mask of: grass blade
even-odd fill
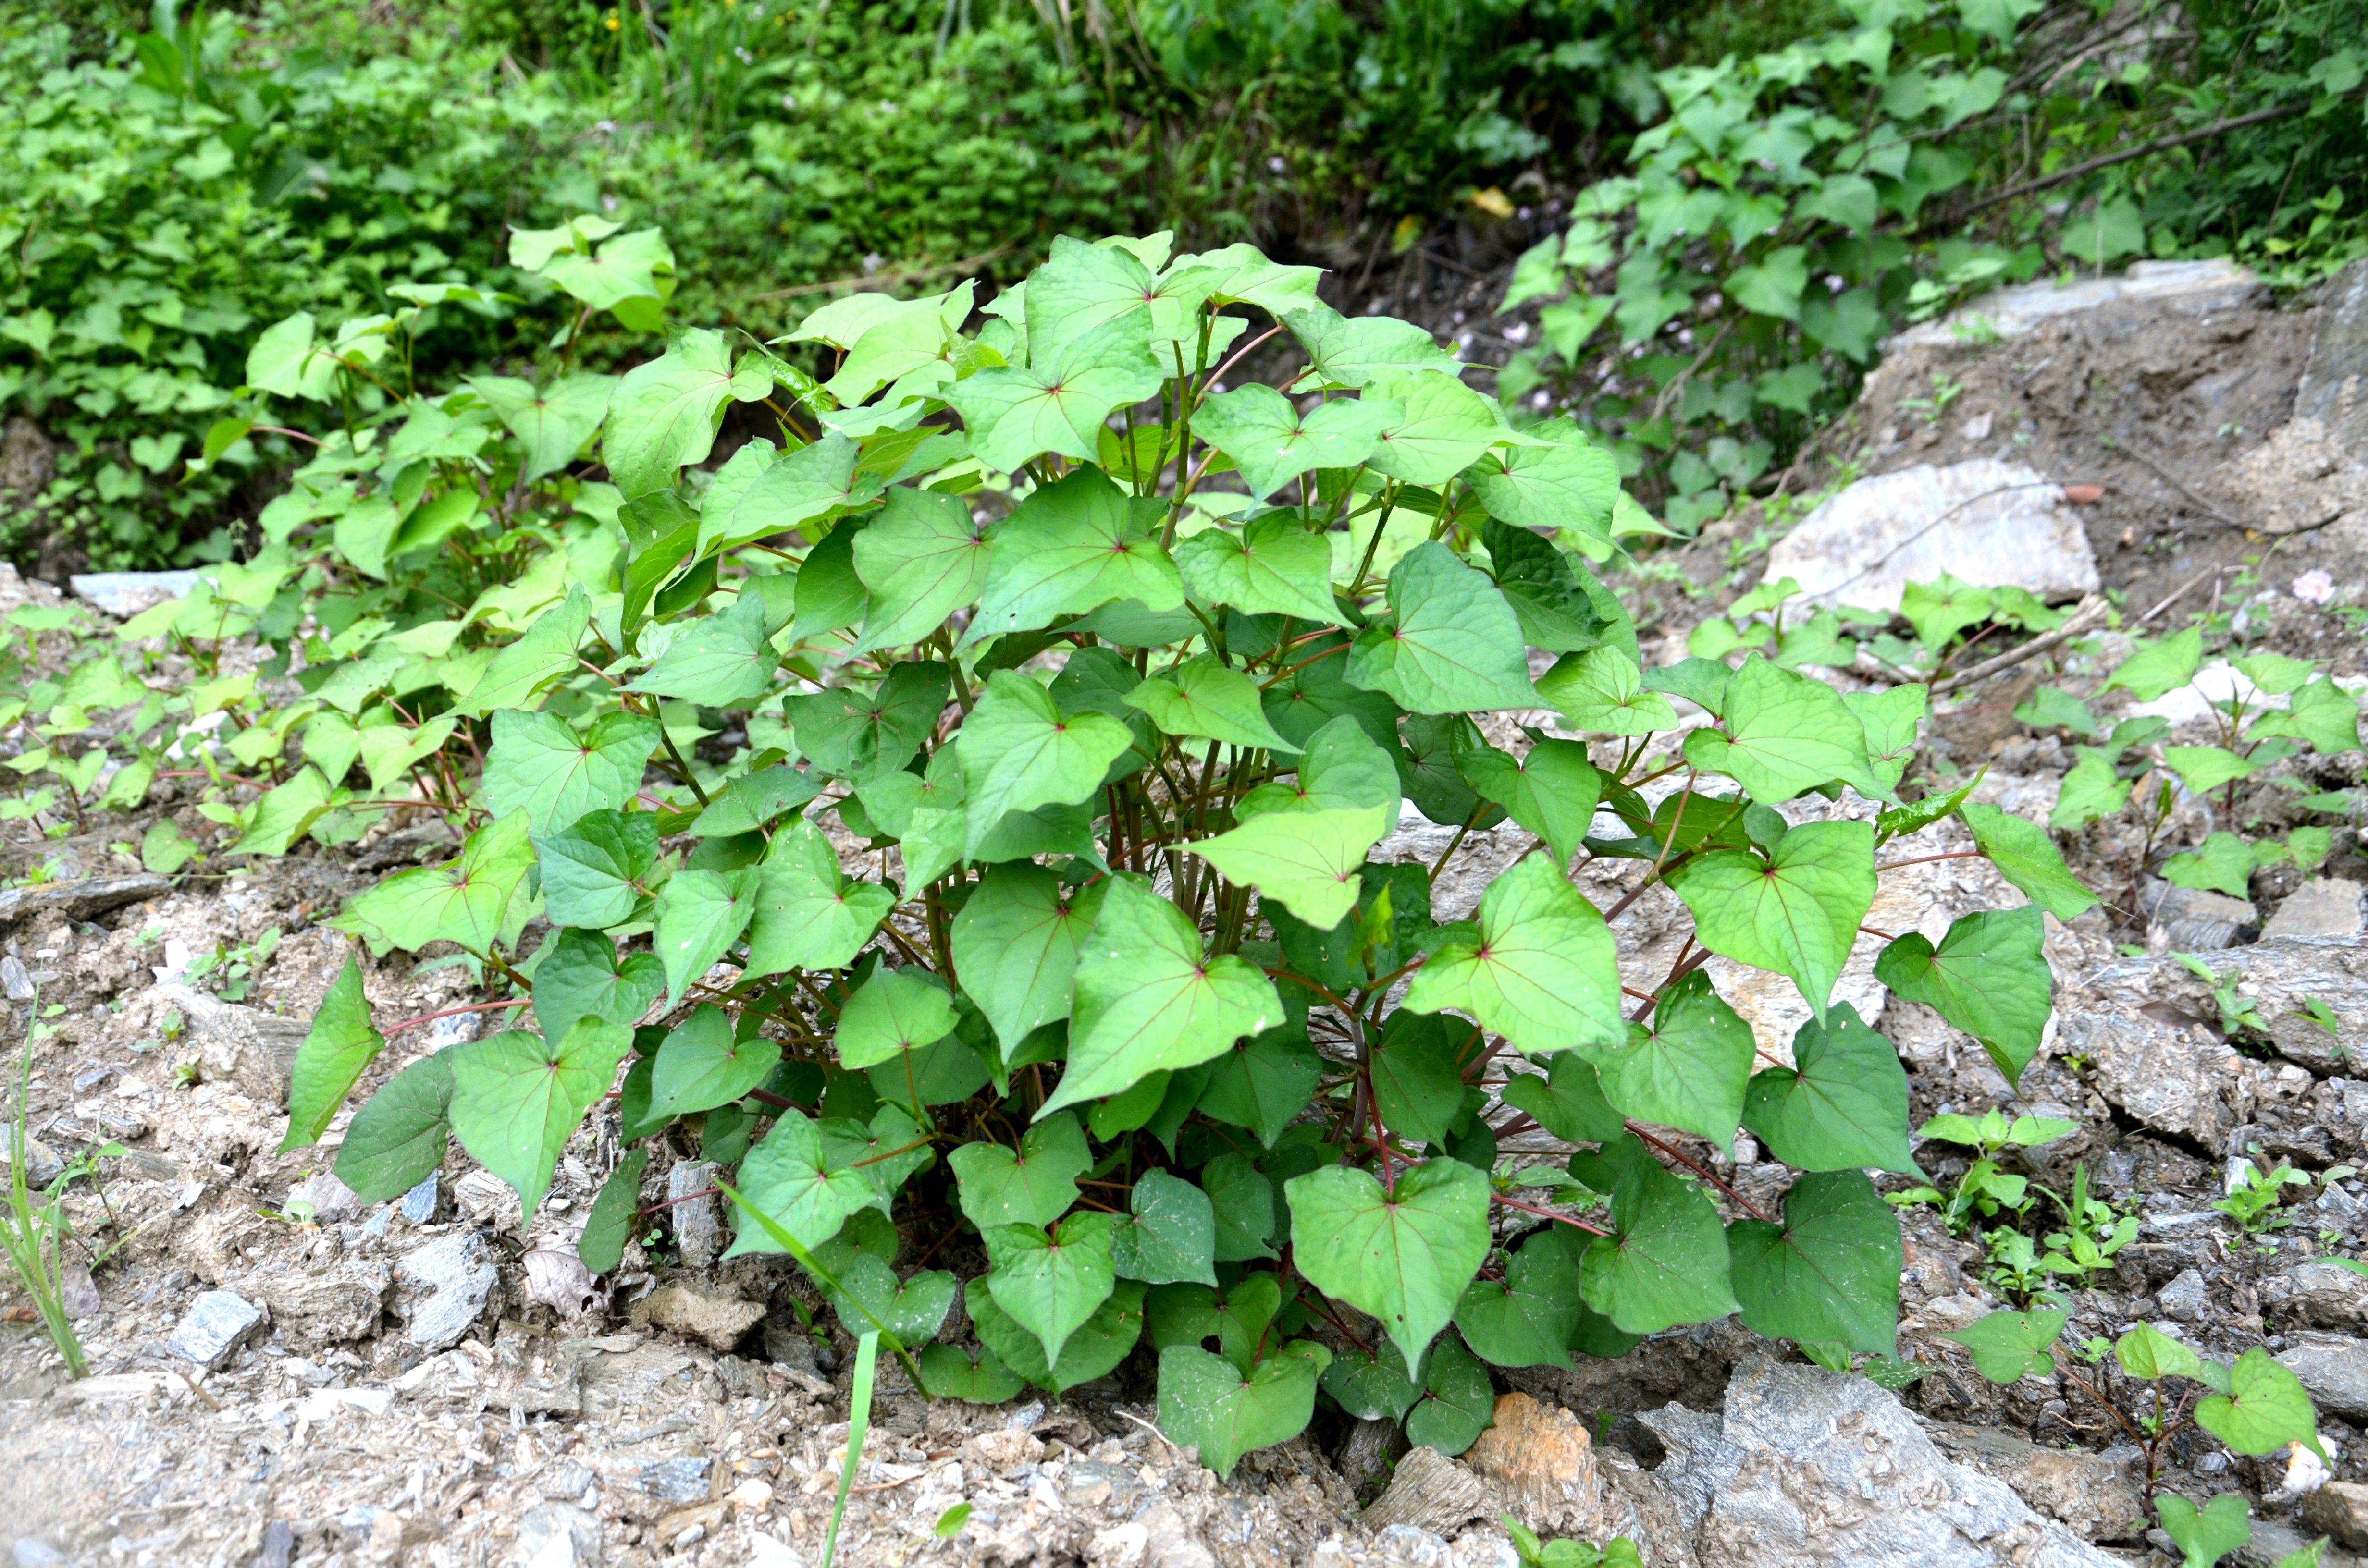
[[[861,1452],[867,1433],[880,1338],[878,1330],[860,1335],[852,1388],[847,1452],[819,1562],[820,1568],[831,1568],[848,1495],[860,1464]]]

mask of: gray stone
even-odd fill
[[[1949,1460],[1894,1395],[1864,1379],[1754,1358],[1737,1368],[1718,1416],[1670,1407],[1639,1416],[1669,1449],[1656,1476],[1699,1524],[1694,1547],[1701,1568],[1825,1568],[1846,1562],[1857,1568],[2108,1568],[2115,1561],[2034,1511],[2003,1482]]]
[[[2261,1289],[2262,1304],[2286,1317],[2297,1318],[2315,1326],[2330,1329],[2357,1328],[2368,1323],[2368,1278],[2330,1262],[2305,1262],[2285,1273],[2264,1280]]]
[[[1978,586],[2016,585],[2048,598],[2094,592],[2099,585],[2097,566],[2079,519],[2055,485],[2026,466],[1983,458],[1942,469],[1925,464],[1859,481],[1815,511],[1771,550],[1765,575],[1769,582],[1793,577],[1810,603],[1896,611],[1907,582],[1932,582],[1944,571]]]
[[[2298,416],[2274,430],[2261,444],[2214,468],[2208,483],[2235,505],[2243,521],[2271,534],[2290,534],[2318,528],[2348,514],[2368,510],[2368,472],[2351,460],[2320,419]]]
[[[125,619],[162,602],[187,597],[195,588],[199,574],[197,569],[154,572],[124,572],[71,574],[67,582],[74,594],[106,613]]]
[[[404,1339],[425,1349],[445,1349],[456,1343],[482,1316],[500,1278],[489,1260],[493,1249],[482,1233],[456,1230],[409,1253],[393,1270],[398,1290],[396,1312],[406,1321]]]
[[[2140,891],[2140,908],[2155,925],[2162,928],[2172,950],[2193,952],[2223,949],[2235,945],[2238,928],[2257,924],[2257,911],[2251,903],[2212,891],[2180,887],[2163,880],[2149,878]]]
[[[18,1538],[14,1544],[13,1557],[17,1568],[57,1568],[68,1562],[63,1555],[38,1538],[28,1536]]]
[[[317,1269],[299,1267],[251,1277],[248,1286],[267,1302],[274,1321],[292,1341],[302,1344],[324,1346],[372,1338],[378,1334],[392,1277],[384,1263],[348,1257]]]
[[[517,1556],[523,1563],[540,1565],[547,1562],[583,1565],[586,1568],[602,1562],[602,1533],[598,1517],[564,1502],[550,1502],[532,1506],[520,1517],[517,1531]],[[564,1548],[555,1546],[562,1538],[567,1542]]]
[[[188,1030],[188,1041],[196,1048],[201,1074],[208,1081],[232,1083],[251,1098],[267,1104],[285,1105],[292,1063],[309,1030],[308,1021],[277,1016],[227,1002],[183,984],[158,984],[149,994],[154,1007],[168,1006],[181,1014]]]
[[[545,1497],[564,1500],[578,1498],[598,1481],[593,1471],[584,1465],[571,1461],[559,1463],[545,1471],[536,1482],[537,1488]]]
[[[1951,1457],[2002,1480],[2037,1511],[2064,1524],[2087,1540],[2123,1539],[2134,1533],[2133,1525],[2147,1517],[2140,1458],[2135,1448],[2102,1453],[2042,1448],[1997,1428],[1936,1424],[1929,1429],[1937,1445]]]
[[[328,1170],[315,1175],[303,1189],[304,1199],[311,1204],[313,1222],[318,1225],[332,1226],[359,1213],[361,1207],[357,1194]]]
[[[681,1279],[666,1284],[633,1304],[629,1320],[638,1326],[654,1326],[698,1339],[719,1351],[731,1351],[764,1316],[765,1303],[739,1299],[723,1290]]]
[[[63,1172],[65,1162],[59,1153],[39,1139],[24,1132],[23,1147],[26,1153],[26,1177],[29,1187],[37,1190],[45,1188]],[[20,1131],[11,1124],[0,1135],[0,1165],[13,1164]]]
[[[438,1176],[436,1172],[431,1174],[403,1195],[396,1207],[403,1218],[416,1225],[429,1223],[435,1215],[438,1196]]]
[[[2095,1066],[2097,1089],[2105,1098],[2151,1128],[2190,1137],[2217,1148],[2251,1108],[2240,1057],[2205,1026],[2178,1022],[2123,1002],[2090,1003],[2085,998],[2068,995],[2059,1000],[2057,1056],[2080,1055]]]
[[[680,1259],[686,1267],[703,1269],[712,1265],[723,1241],[716,1199],[713,1196],[690,1197],[713,1190],[720,1167],[711,1161],[685,1161],[675,1165],[668,1171],[667,1198],[672,1206],[666,1210],[667,1221],[675,1235]]]
[[[40,989],[28,968],[15,954],[0,955],[0,994],[9,1002],[28,1003],[39,1000]]]
[[[1177,1508],[1165,1501],[1153,1504],[1137,1521],[1145,1527],[1145,1551],[1143,1568],[1218,1568],[1212,1552],[1196,1538]]]
[[[2048,320],[2093,311],[2119,301],[2157,304],[2175,303],[2199,314],[2241,307],[2257,300],[2266,290],[2254,274],[2224,257],[2202,261],[2135,262],[2123,276],[2085,278],[2064,284],[2052,280],[2002,288],[1976,297],[1949,315],[1911,328],[1887,340],[1886,350],[1913,346],[1951,347],[1982,334],[2008,339],[2029,335]]]
[[[2294,937],[2354,937],[2362,931],[2362,884],[2340,879],[2312,878],[2288,896],[2262,929],[2263,938]]]
[[[2181,1271],[2157,1292],[2157,1303],[2164,1313],[2178,1322],[2192,1324],[2203,1322],[2209,1308],[2209,1290],[2200,1271],[2192,1267]]]
[[[216,1290],[200,1293],[167,1340],[167,1348],[181,1358],[209,1370],[222,1367],[268,1324],[267,1312],[232,1291]]]
[[[707,1501],[709,1494],[712,1460],[699,1457],[687,1457],[640,1462],[627,1472],[620,1483],[662,1503],[686,1505]]]
[[[1389,1487],[1362,1512],[1362,1523],[1377,1532],[1406,1526],[1442,1536],[1470,1520],[1486,1517],[1486,1487],[1472,1469],[1427,1447],[1416,1447],[1399,1461]]]
[[[2306,1497],[2301,1512],[2305,1525],[2313,1531],[2328,1536],[2344,1547],[2354,1549],[2368,1548],[2368,1485],[2331,1480]]]
[[[0,891],[0,929],[41,914],[55,911],[70,919],[85,920],[131,902],[163,896],[172,891],[172,883],[164,877],[142,873],[43,884]]]
[[[2368,946],[2354,938],[2266,937],[2216,962],[2222,968],[2237,968],[2279,1054],[2322,1074],[2355,1074],[2368,1059]],[[2088,980],[2086,991],[2134,1009],[2148,1002],[2169,1002],[2199,1017],[2217,1018],[2210,987],[2168,955],[2113,964]],[[2339,1028],[2331,1036],[2304,1011],[2309,1000],[2317,1000],[2334,1014]],[[2088,1007],[2075,1001],[2064,1003],[2066,1027]],[[2368,1128],[2357,1124],[2345,1131],[2351,1141],[2359,1142]],[[2219,1148],[2220,1139],[2197,1131],[2198,1140]],[[2191,1040],[2190,1050],[2204,1051]]]
[[[2292,1335],[2289,1347],[2276,1357],[2280,1363],[2294,1373],[2321,1409],[2353,1419],[2368,1418],[2368,1344],[2348,1335],[2305,1330]]]
[[[1375,1543],[1378,1562],[1385,1568],[1452,1568],[1452,1557],[1449,1542],[1435,1533],[1406,1524],[1392,1524],[1378,1531]]]
[[[2368,461],[2368,261],[2355,262],[2321,290],[2310,358],[2296,390],[2294,417],[2317,419],[2355,461]]]

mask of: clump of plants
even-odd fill
[[[458,851],[354,897],[336,923],[375,952],[441,953],[509,994],[518,1027],[411,1061],[356,1111],[334,1167],[367,1200],[399,1193],[438,1167],[453,1138],[536,1212],[587,1113],[624,1145],[581,1240],[596,1272],[619,1265],[658,1140],[723,1165],[741,1254],[785,1253],[934,1395],[991,1402],[1101,1377],[1148,1340],[1164,1428],[1217,1469],[1304,1428],[1320,1398],[1457,1453],[1489,1423],[1489,1366],[1554,1364],[1728,1313],[1830,1364],[1894,1352],[1901,1233],[1867,1171],[1914,1172],[1899,1059],[1833,990],[1857,943],[1880,942],[1879,975],[1974,1036],[2011,1080],[2037,1051],[2052,993],[2041,923],[2090,905],[2041,826],[1956,795],[1901,800],[1922,689],[1848,696],[1760,656],[1644,668],[1629,613],[1591,567],[1637,525],[1611,456],[1565,424],[1516,429],[1421,328],[1323,307],[1315,274],[1241,247],[1179,256],[1158,236],[1056,244],[1050,262],[998,298],[842,299],[777,343],[692,327],[628,374],[409,387],[404,313],[278,324],[256,343],[234,421],[312,426],[314,457],[263,517],[264,550],[122,629],[181,650],[201,678],[172,692],[110,653],[28,695],[67,745],[93,708],[138,708],[161,771],[205,774],[219,855],[353,839],[393,811],[442,814]],[[1940,942],[1863,928],[1882,878],[1951,815],[2030,903],[1961,917]],[[513,261],[621,321],[660,320],[671,288],[662,240],[587,218],[513,238]],[[326,996],[295,1068],[287,1148],[313,1144],[383,1049],[350,962]],[[1710,983],[1713,955],[1788,977],[1812,1015],[1790,1042],[1762,1042]],[[1661,885],[1693,920],[1666,969],[1624,972],[1610,922]],[[1436,906],[1438,881],[1476,831],[1508,822],[1533,841],[1468,910]],[[1729,1189],[1716,1167],[1744,1129],[1797,1176],[1771,1207]],[[1551,1186],[1499,1164],[1498,1139],[1534,1125],[1582,1148]],[[1411,803],[1449,833],[1419,861],[1383,850]],[[211,673],[224,638],[272,642],[266,678]],[[773,431],[712,460],[732,405],[764,411]],[[1277,385],[1242,382],[1244,355],[1269,342],[1294,350]],[[1579,857],[1619,866],[1604,909],[1570,879]],[[820,382],[781,357],[809,342],[829,351]],[[940,1337],[959,1290],[973,1336]]]

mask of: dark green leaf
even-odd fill
[[[1907,1139],[1907,1079],[1891,1041],[1864,1025],[1849,1003],[1837,1004],[1826,1023],[1804,1022],[1793,1041],[1794,1068],[1771,1067],[1756,1074],[1749,1084],[1744,1120],[1779,1159],[1804,1170],[1839,1170],[1856,1167],[1918,1173]]]
[[[1898,1217],[1860,1170],[1810,1174],[1799,1178],[1786,1198],[1782,1225],[1740,1219],[1728,1228],[1734,1285],[1745,1325],[1762,1335],[1802,1341],[1837,1341],[1854,1350],[1891,1355],[1895,1347],[1900,1275],[1904,1256]]]
[[[316,1143],[349,1092],[386,1043],[373,1027],[358,957],[349,953],[346,963],[323,997],[292,1066],[290,1093],[290,1123],[279,1153]]]
[[[358,1111],[347,1128],[334,1167],[335,1175],[366,1204],[384,1202],[411,1189],[439,1168],[450,1138],[449,1114],[454,1084],[450,1052],[439,1052],[410,1064],[388,1081]]]

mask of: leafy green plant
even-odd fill
[[[2062,1217],[2063,1230],[2047,1233],[2042,1239],[2048,1249],[2040,1263],[2049,1273],[2079,1278],[2114,1267],[2116,1255],[2138,1235],[2139,1219],[2135,1212],[2117,1212],[2112,1205],[2089,1196],[2087,1166],[2078,1166],[2068,1198],[2044,1187],[2038,1189],[2055,1204]]]
[[[1536,1533],[1508,1515],[1500,1517],[1524,1568],[1642,1568],[1642,1559],[1633,1540],[1621,1536],[1600,1546],[1569,1539],[1543,1542]]]
[[[1895,793],[1921,691],[1856,702],[1760,656],[1644,669],[1628,612],[1578,550],[1611,553],[1622,496],[1611,457],[1567,426],[1517,430],[1418,327],[1316,305],[1315,275],[1240,246],[1179,256],[1158,236],[1054,245],[1051,260],[973,317],[974,292],[838,300],[777,341],[690,327],[626,374],[415,388],[402,371],[411,314],[279,322],[254,345],[237,420],[316,426],[314,456],[262,517],[263,548],[120,630],[186,652],[198,683],[169,693],[108,652],[74,667],[96,709],[222,720],[196,756],[219,856],[349,840],[397,806],[440,814],[458,851],[356,895],[334,922],[379,954],[443,944],[531,1021],[404,1067],[354,1113],[334,1169],[366,1201],[407,1189],[458,1142],[535,1212],[585,1115],[609,1103],[630,1155],[594,1203],[583,1260],[609,1269],[640,1214],[641,1151],[677,1123],[727,1168],[737,1254],[783,1252],[933,1395],[993,1402],[1100,1377],[1144,1343],[1156,1357],[1162,1428],[1217,1470],[1304,1429],[1320,1398],[1459,1453],[1489,1422],[1489,1366],[1554,1363],[1730,1312],[1825,1359],[1894,1353],[1901,1234],[1865,1171],[1914,1172],[1899,1059],[1832,991],[1884,873],[1913,835],[1954,814],[2028,905],[1962,917],[1941,941],[1883,937],[1877,974],[1975,1036],[2011,1082],[2037,1050],[2051,988],[2039,920],[2093,903],[2040,826],[1955,795],[1902,805]],[[582,218],[513,236],[512,263],[630,326],[670,309],[663,239]],[[294,1068],[288,1150],[312,1145],[383,1048],[350,962],[324,1000]],[[1714,953],[1790,978],[1812,1013],[1776,1067],[1702,970]],[[1658,883],[1695,922],[1669,973],[1622,976],[1607,920]],[[1434,885],[1474,829],[1508,821],[1537,840],[1466,912],[1433,908]],[[1771,1212],[1657,1130],[1727,1146],[1743,1129],[1798,1176]],[[219,670],[224,640],[252,634],[304,658],[297,703]],[[1565,1187],[1497,1170],[1497,1140],[1537,1125],[1578,1146]],[[1421,863],[1374,859],[1408,801],[1455,834]],[[1599,910],[1565,869],[1581,853],[1622,867],[1617,903]],[[975,1234],[989,1271],[964,1282],[926,1262],[957,1233]],[[1281,387],[1235,379],[1252,344],[1292,348]],[[717,461],[717,428],[735,403],[772,426]],[[1856,815],[1793,822],[1783,802],[1849,790]],[[1558,714],[1567,737],[1477,725],[1504,711]],[[810,343],[837,353],[824,381],[783,358]],[[939,1338],[959,1288],[976,1343]],[[28,697],[56,722],[66,686]],[[1714,720],[1681,732],[1678,697]]]
[[[2311,1187],[2313,1179],[2308,1173],[2292,1168],[2283,1159],[2266,1170],[2247,1161],[2224,1197],[2214,1201],[2212,1207],[2234,1219],[2248,1234],[2258,1236],[2289,1226],[2292,1218],[2278,1210],[2287,1186]]]
[[[1895,1205],[1925,1202],[1942,1203],[1944,1220],[1952,1234],[1963,1234],[1979,1219],[1995,1218],[2002,1210],[2021,1217],[2032,1204],[2029,1177],[2001,1169],[1997,1157],[2009,1149],[2043,1147],[2077,1131],[2077,1124],[2058,1119],[2017,1116],[2010,1120],[1995,1107],[1977,1119],[1953,1114],[1936,1115],[1918,1130],[1918,1136],[1975,1148],[1977,1155],[1949,1194],[1930,1187],[1917,1187],[1888,1197]]]
[[[76,1154],[51,1182],[37,1204],[29,1177],[31,1139],[26,1117],[29,1101],[32,1046],[40,1029],[28,1030],[13,1101],[7,1209],[0,1217],[0,1249],[4,1249],[18,1283],[73,1379],[87,1377],[88,1362],[65,1303],[66,1264],[65,1244],[74,1229],[64,1207],[64,1193],[74,1181],[95,1174],[97,1159],[123,1153],[120,1146],[109,1143]]]
[[[2144,1399],[2126,1409],[2108,1395],[2112,1369],[2100,1361],[2096,1383],[2059,1361],[2053,1349],[2064,1334],[2069,1314],[2061,1308],[2039,1308],[2021,1312],[1992,1312],[1965,1328],[1938,1336],[1964,1346],[1983,1378],[2008,1385],[2025,1376],[2060,1373],[2101,1406],[2146,1458],[2146,1494],[2150,1503],[2169,1439],[2192,1424],[2238,1453],[2262,1457],[2298,1443],[2326,1457],[2317,1433],[2315,1409],[2298,1379],[2260,1346],[2247,1350],[2231,1364],[2200,1357],[2192,1348],[2146,1324],[2139,1324],[2112,1342],[2113,1363],[2124,1379],[2146,1384]],[[2170,1379],[2193,1386],[2168,1398]]]

